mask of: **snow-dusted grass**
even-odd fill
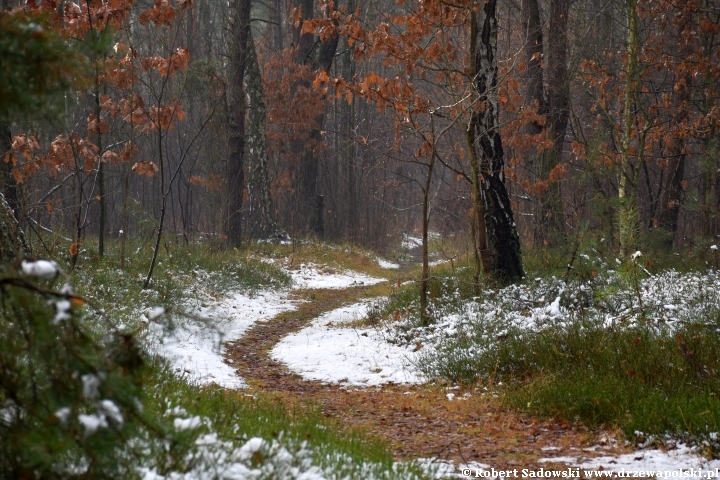
[[[469,298],[467,288],[459,280],[450,278],[433,286],[438,295],[429,312],[436,321],[429,327],[420,327],[414,290],[401,290],[393,296],[385,310],[389,317],[400,315],[400,321],[386,324],[388,338],[397,345],[422,345],[417,364],[427,377],[459,382],[509,383],[505,391],[508,402],[536,414],[561,416],[571,421],[621,426],[631,438],[639,431],[654,435],[668,433],[717,446],[715,432],[720,431],[720,356],[716,355],[720,337],[720,276],[717,271],[681,273],[671,270],[651,274],[639,260],[611,266],[581,255],[579,273],[566,281],[556,278],[539,278],[500,290],[484,289],[481,297]]]
[[[168,371],[155,369],[150,376],[155,389],[146,392],[146,402],[173,425],[178,439],[177,443],[153,443],[148,445],[149,456],[137,464],[139,477],[148,480],[171,479],[195,480],[208,479],[247,480],[264,479],[296,479],[311,480],[356,478],[369,479],[414,479],[427,478],[426,473],[431,468],[410,463],[396,463],[384,445],[355,432],[342,428],[324,418],[319,411],[292,412],[273,399],[248,395],[230,395],[218,387],[201,389],[188,384]]]
[[[714,459],[709,460],[701,455],[696,448],[680,443],[664,450],[654,448],[637,451],[632,453],[615,456],[608,455],[592,456],[585,455],[542,458],[539,462],[562,462],[586,470],[600,470],[614,472],[633,472],[648,471],[661,472],[659,479],[666,473],[672,476],[674,471],[676,477],[681,476],[680,471],[695,470],[695,476],[705,478],[713,478],[716,468],[720,468],[720,460]]]
[[[349,325],[367,317],[370,311],[378,308],[376,300],[367,300],[328,312],[315,319],[311,325],[285,338],[274,347],[271,353],[275,359],[288,365],[291,370],[308,379],[354,386],[373,386],[385,383],[417,383],[423,380],[413,365],[417,354],[411,348],[389,344],[380,329],[369,327],[358,328]]]

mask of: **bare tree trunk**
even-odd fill
[[[538,114],[545,116],[548,113],[543,86],[543,41],[542,24],[539,9],[538,0],[523,0],[521,7],[522,22],[525,41],[523,48],[525,67],[523,78],[525,85],[525,102],[528,104],[537,103]],[[540,123],[534,121],[529,123],[526,129],[527,133],[533,135],[539,135],[545,129]]]
[[[322,141],[322,129],[326,115],[325,111],[315,118],[307,141],[295,141],[295,150],[301,159],[298,177],[298,206],[304,214],[304,230],[312,231],[322,238],[324,232],[323,208],[324,198],[318,191],[318,160],[314,153],[315,145]],[[315,36],[310,33],[301,34],[304,21],[312,19],[314,11],[314,0],[301,0],[300,5],[303,20],[294,31],[294,38],[298,48],[296,63],[310,65],[313,71],[322,69],[329,73],[339,41],[339,35],[331,36],[320,44],[319,50],[315,50],[316,43]],[[309,86],[308,82],[298,83],[295,88],[300,85]]]
[[[493,266],[489,263],[490,258],[487,254],[487,240],[484,210],[484,203],[480,183],[480,168],[476,146],[476,132],[471,123],[465,134],[471,171],[473,207],[471,217],[471,228],[475,266],[475,272],[473,277],[476,294],[480,291],[479,279],[482,272],[491,272]],[[470,74],[472,79],[476,79],[478,74],[477,53],[478,21],[476,12],[474,9],[471,13],[470,34],[470,61],[471,65]]]
[[[504,178],[504,153],[499,131],[497,81],[497,39],[498,29],[496,13],[497,0],[487,0],[484,4],[480,4],[477,13],[477,25],[475,34],[471,40],[475,45],[472,71],[476,72],[474,79],[474,86],[478,95],[479,108],[475,109],[470,126],[473,131],[471,137],[474,142],[474,149],[478,154],[479,176],[484,210],[485,230],[487,238],[487,250],[480,253],[488,257],[482,262],[489,266],[491,275],[503,284],[521,280],[524,275],[522,264],[519,239]]]
[[[539,135],[546,131],[554,146],[542,150],[536,158],[534,171],[538,181],[547,181],[552,171],[560,163],[568,121],[569,110],[568,103],[569,93],[567,83],[567,25],[569,10],[569,0],[552,0],[550,4],[550,19],[548,49],[547,55],[543,56],[544,47],[541,21],[538,0],[523,0],[521,13],[526,41],[523,48],[526,67],[524,76],[526,84],[525,99],[528,104],[536,103],[540,115],[544,116],[546,120],[543,125],[535,121],[531,122],[526,129],[530,135]],[[559,180],[551,181],[547,190],[541,194],[535,214],[535,236],[538,243],[547,244],[564,238],[564,217],[562,203],[562,195]],[[543,87],[543,69],[548,71],[548,88],[546,93]]]
[[[101,128],[100,86],[99,72],[96,68],[95,72],[94,105],[94,112],[97,124],[97,130],[96,143],[100,157],[98,163],[97,177],[99,198],[99,210],[98,253],[100,257],[104,256],[105,246],[106,212],[105,181],[104,175],[105,171],[102,159],[103,147],[102,142],[103,140]]]
[[[283,40],[284,36],[282,20],[283,16],[282,11],[282,7],[284,3],[282,0],[273,0],[271,15],[273,38],[273,48],[278,52],[284,49]]]
[[[548,120],[546,124],[550,129],[550,137],[553,146],[543,152],[543,179],[548,179],[561,160],[569,114],[569,94],[567,68],[567,50],[568,36],[567,32],[569,11],[569,0],[552,0],[550,6],[550,14],[547,64],[548,70]],[[565,237],[564,223],[565,223],[560,179],[550,182],[548,189],[543,196],[543,210],[544,214],[542,220],[546,226],[548,241],[562,241]]]
[[[340,138],[338,144],[340,168],[345,167],[347,182],[347,213],[345,231],[346,238],[353,242],[358,240],[358,217],[355,153],[356,143],[354,139],[355,109],[355,98],[348,102],[343,99],[338,100],[338,111],[339,123],[338,134]],[[349,85],[355,74],[355,64],[353,50],[349,45],[347,38],[343,37],[341,40],[340,75]],[[355,0],[347,0],[347,12],[351,14],[355,11]]]
[[[429,325],[429,319],[427,313],[427,300],[429,280],[429,260],[428,239],[430,212],[430,207],[429,203],[430,195],[430,191],[434,170],[435,160],[437,155],[436,151],[434,126],[433,124],[432,151],[430,161],[428,165],[428,170],[423,195],[422,241],[422,276],[420,284],[420,317],[422,325],[426,326]]]
[[[120,248],[120,267],[123,271],[125,268],[125,255],[128,232],[128,222],[129,218],[128,213],[129,183],[130,177],[129,168],[126,168],[124,174],[123,202],[122,209],[122,231],[120,241],[121,241]]]
[[[635,231],[639,222],[634,185],[628,196],[628,174],[630,145],[633,123],[633,116],[632,112],[633,102],[637,96],[638,81],[637,77],[639,40],[638,35],[638,25],[637,0],[627,0],[628,35],[627,44],[628,54],[626,70],[626,94],[624,103],[623,130],[620,148],[620,167],[618,185],[618,197],[620,201],[620,209],[617,215],[618,230],[620,247],[620,256],[624,257],[630,250],[634,249],[636,238]]]
[[[6,200],[2,192],[0,192],[0,265],[11,264],[30,254],[29,250],[22,231],[15,217],[15,213]]]
[[[235,247],[240,246],[242,238],[241,212],[243,204],[244,176],[245,124],[245,100],[243,92],[243,82],[245,70],[246,49],[249,35],[250,0],[232,0],[230,14],[230,30],[232,34],[230,41],[230,57],[228,91],[228,119],[229,141],[228,168],[228,237],[229,245]]]
[[[676,140],[666,167],[668,173],[659,202],[658,223],[659,227],[666,231],[668,236],[663,243],[663,247],[667,250],[672,250],[674,237],[677,231],[679,211],[685,196],[685,189],[683,185],[686,161],[686,140],[679,135]],[[676,95],[674,104],[678,106],[681,113],[675,121],[676,128],[685,130],[688,114],[689,103],[691,99],[689,90],[692,80],[691,76],[686,76],[684,86],[680,88]]]
[[[685,144],[684,140],[678,138],[676,146],[667,164],[668,174],[659,203],[658,226],[667,232],[668,236],[662,243],[663,247],[667,250],[672,250],[674,237],[678,227],[678,220],[680,207],[684,199],[685,191],[682,185],[686,163]]]
[[[12,138],[10,125],[4,122],[0,122],[0,192],[4,195],[5,199],[10,207],[14,212],[15,218],[19,220],[20,213],[19,208],[19,200],[18,189],[19,187],[12,174],[13,164],[12,160],[9,156],[6,163],[5,157],[12,148]]]
[[[248,130],[247,134],[248,154],[248,187],[250,206],[250,215],[249,222],[251,230],[251,235],[260,238],[265,238],[278,232],[272,204],[269,180],[269,173],[268,144],[266,134],[266,107],[263,95],[262,77],[260,71],[254,42],[250,32],[246,55],[246,73],[245,78],[247,90],[246,94],[248,105]]]

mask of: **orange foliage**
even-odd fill
[[[46,167],[53,176],[62,171],[78,170],[90,175],[94,172],[99,161],[114,163],[130,162],[139,152],[138,147],[131,141],[125,142],[121,149],[109,149],[102,151],[88,137],[108,134],[114,126],[108,122],[113,118],[133,126],[135,133],[147,135],[160,130],[171,130],[177,121],[182,121],[185,116],[183,104],[176,100],[148,106],[140,95],[127,91],[141,82],[140,74],[156,71],[163,78],[187,68],[189,61],[189,51],[180,47],[167,57],[156,56],[140,59],[136,50],[122,43],[115,43],[114,52],[96,60],[95,66],[99,82],[116,88],[115,97],[105,94],[100,97],[101,118],[94,113],[88,115],[86,121],[86,137],[77,132],[59,135],[51,142],[45,154],[40,154],[40,146],[37,138],[22,133],[14,138],[11,152],[2,159],[14,165],[13,175],[18,183],[22,183],[26,177]],[[55,27],[69,37],[84,39],[91,30],[124,29],[133,5],[133,0],[104,0],[100,2],[61,2],[57,0],[48,0],[28,4],[29,9],[50,15],[55,21]],[[171,24],[192,5],[192,0],[158,0],[154,6],[140,13],[139,22],[143,25],[166,26]],[[152,178],[158,167],[150,161],[143,160],[133,165],[133,171]]]
[[[132,170],[139,175],[146,176],[151,179],[159,169],[157,165],[151,161],[145,160],[141,160],[132,165]]]

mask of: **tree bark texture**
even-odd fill
[[[248,130],[247,134],[248,156],[248,188],[250,207],[249,219],[250,235],[257,238],[267,238],[277,232],[278,228],[275,220],[270,191],[268,145],[266,134],[266,107],[263,94],[262,79],[255,46],[251,33],[248,39],[246,55],[246,97],[248,104]]]
[[[628,35],[627,40],[626,88],[623,115],[623,131],[620,143],[620,160],[618,186],[618,197],[620,201],[620,209],[616,217],[619,238],[620,256],[622,257],[635,248],[637,224],[636,219],[638,215],[635,194],[635,185],[630,185],[632,191],[628,193],[628,174],[630,147],[633,125],[633,102],[637,99],[638,79],[637,81],[639,43],[638,28],[637,0],[627,0]]]
[[[228,88],[228,119],[229,141],[228,168],[228,241],[230,246],[238,247],[241,243],[243,194],[245,180],[244,175],[245,126],[245,99],[243,89],[243,82],[245,70],[246,49],[248,44],[249,32],[250,0],[232,0],[230,12],[230,28],[231,34],[229,75]]]
[[[5,158],[6,154],[12,149],[12,138],[10,125],[1,121],[0,126],[0,192],[4,195],[5,199],[10,207],[14,212],[15,218],[19,220],[19,203],[18,186],[12,174],[13,164],[9,157],[6,163]]]
[[[497,9],[497,0],[487,0],[478,10],[474,53],[474,69],[475,75],[474,86],[478,95],[478,101],[471,121],[472,137],[478,157],[480,184],[484,210],[485,229],[487,238],[487,249],[481,253],[488,258],[483,262],[490,266],[490,274],[502,283],[509,283],[521,280],[524,275],[521,258],[520,243],[504,178],[504,155],[501,137],[499,131],[497,82],[498,69],[496,56],[498,29],[496,13]]]
[[[543,152],[543,179],[548,179],[561,160],[569,114],[569,93],[567,69],[567,59],[569,0],[552,0],[550,6],[550,13],[547,66],[548,70],[548,120],[546,124],[550,129],[550,138],[553,146]],[[549,241],[565,239],[565,222],[560,179],[550,182],[548,189],[543,196],[543,207],[544,214],[541,221],[544,225],[545,235]]]
[[[528,105],[536,103],[538,114],[543,116],[547,115],[547,107],[543,83],[543,41],[542,22],[540,16],[538,0],[523,0],[521,7],[522,22],[525,41],[523,48],[523,55],[525,63],[525,71],[523,77],[525,84],[525,101]],[[529,135],[539,135],[545,127],[536,121],[528,123],[526,130]]]
[[[0,191],[0,265],[4,265],[11,264],[30,254],[22,231],[15,217],[15,213],[6,200],[4,195]]]
[[[665,184],[659,201],[658,226],[666,231],[668,235],[663,244],[665,250],[672,250],[674,239],[678,226],[679,211],[685,196],[685,190],[683,184],[686,162],[686,141],[681,136],[675,139],[674,146],[667,164],[667,175]],[[688,117],[688,110],[686,106],[691,100],[689,89],[692,81],[692,77],[686,76],[684,86],[677,91],[674,104],[680,106],[679,110],[681,114],[675,121],[677,128],[683,131],[687,130],[686,124]]]
[[[355,123],[355,99],[349,102],[341,98],[338,102],[337,114],[339,121],[338,133],[340,137],[338,142],[339,168],[345,171],[340,173],[347,180],[347,212],[345,230],[346,237],[352,242],[357,241],[358,237],[357,195],[356,166],[355,156],[356,146],[354,131]],[[347,38],[343,37],[340,49],[342,53],[339,59],[341,76],[349,85],[355,75],[355,63],[353,50],[350,46]],[[352,14],[355,10],[355,0],[347,0],[346,11]]]
[[[296,142],[296,150],[301,159],[297,177],[298,187],[298,206],[303,230],[313,232],[322,238],[324,233],[323,210],[324,199],[318,190],[318,161],[313,148],[322,141],[322,129],[326,115],[324,111],[315,118],[307,142]],[[312,72],[322,69],[329,73],[339,41],[339,36],[331,36],[319,45],[319,49],[315,51],[315,36],[309,33],[301,34],[302,21],[293,33],[298,45],[297,63],[311,66]],[[300,4],[303,19],[311,19],[314,11],[314,0],[302,0]],[[305,87],[309,86],[306,81]]]

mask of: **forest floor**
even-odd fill
[[[648,436],[641,446],[627,440],[621,431],[586,426],[581,422],[551,416],[535,416],[508,405],[508,386],[497,383],[495,377],[467,385],[450,383],[446,380],[426,381],[423,361],[440,343],[431,337],[465,334],[460,325],[448,312],[439,310],[434,330],[404,339],[393,335],[404,325],[398,318],[384,318],[380,311],[395,302],[403,302],[413,289],[400,286],[418,276],[411,245],[402,265],[378,258],[372,252],[310,247],[296,256],[266,251],[253,256],[254,268],[270,264],[290,280],[286,285],[203,293],[213,283],[197,272],[189,297],[188,312],[201,321],[180,326],[173,332],[157,331],[152,346],[168,360],[173,370],[194,383],[224,387],[227,395],[268,399],[294,418],[328,417],[349,439],[356,431],[387,443],[398,465],[417,460],[432,478],[458,477],[464,468],[501,471],[525,469],[560,472],[572,467],[575,476],[589,477],[578,470],[677,472],[690,468],[714,471],[720,461],[702,457],[699,448],[673,439]],[[574,306],[560,307],[556,292],[537,280],[523,290],[502,293],[503,301],[488,300],[481,308],[506,312],[509,320],[524,327],[551,315],[564,315]],[[693,283],[695,292],[717,284],[675,274],[655,276],[648,294],[662,313],[678,304],[690,312],[697,302],[665,295],[682,283]],[[533,308],[517,310],[512,301],[521,292],[523,297]],[[572,385],[566,393],[574,397]]]
[[[295,291],[300,303],[297,310],[282,313],[267,321],[255,323],[241,338],[226,345],[227,360],[248,385],[249,389],[272,395],[293,408],[318,408],[326,416],[389,442],[397,460],[434,459],[455,465],[489,469],[539,468],[561,470],[573,465],[551,461],[546,457],[590,458],[601,454],[615,457],[632,451],[625,442],[617,441],[614,432],[591,430],[580,424],[572,425],[560,420],[547,419],[539,420],[503,407],[496,395],[481,395],[474,391],[454,390],[449,399],[447,386],[427,384],[387,384],[363,388],[306,380],[271,357],[271,350],[281,340],[306,327],[321,314],[369,297],[384,293],[388,284],[341,289],[320,289]]]

